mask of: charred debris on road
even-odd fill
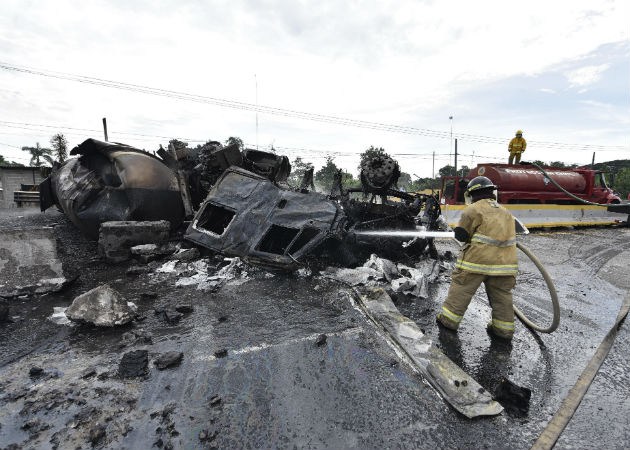
[[[415,239],[402,246],[404,239],[389,236],[365,237],[355,232],[370,230],[415,230],[418,225],[427,230],[438,230],[441,210],[436,196],[402,192],[395,187],[401,171],[397,162],[385,155],[368,158],[361,166],[361,188],[343,187],[341,171],[336,175],[331,192],[327,194],[315,192],[312,169],[307,171],[297,187],[288,183],[291,168],[288,157],[251,149],[241,150],[237,144],[224,146],[212,140],[199,149],[190,149],[185,142],[172,140],[167,151],[160,147],[156,155],[122,144],[87,139],[70,153],[79,157],[54,166],[50,175],[40,186],[41,211],[55,205],[85,234],[94,239],[103,237],[103,224],[118,223],[167,221],[171,232],[181,232],[186,224],[185,239],[199,246],[229,257],[238,257],[250,263],[270,269],[294,270],[304,266],[306,259],[324,257],[345,266],[357,266],[373,253],[392,259],[416,257],[426,253],[435,259],[438,253],[431,239]],[[121,238],[126,228],[110,231]],[[150,244],[151,240],[138,239],[134,244]]]

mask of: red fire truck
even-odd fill
[[[441,199],[442,209],[449,223],[455,223],[464,207],[464,195],[468,182],[476,176],[487,176],[498,188],[498,200],[530,228],[576,225],[591,225],[619,223],[619,216],[608,212],[605,206],[586,205],[562,192],[540,171],[534,165],[480,164],[463,177],[442,177]],[[603,204],[620,204],[620,198],[607,186],[604,175],[601,171],[584,168],[559,168],[543,166],[544,171],[567,191],[580,198],[591,202]]]

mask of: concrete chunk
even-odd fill
[[[164,242],[168,239],[170,230],[170,222],[163,220],[161,221],[119,221],[105,222],[101,225],[99,233],[98,250],[100,255],[104,257],[111,262],[121,262],[127,260],[131,257],[131,247],[144,244],[156,244]]]
[[[75,298],[72,304],[68,308],[65,313],[68,318],[76,322],[92,324],[96,326],[107,327],[111,327],[125,324],[133,320],[135,316],[135,305],[129,303],[116,291],[106,284],[91,290]]]

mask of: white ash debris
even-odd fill
[[[361,266],[353,269],[349,268],[339,268],[327,267],[322,273],[324,274],[345,282],[353,286],[363,285],[364,286],[378,286],[380,281],[387,281],[383,273],[369,267]]]
[[[385,278],[388,282],[392,282],[396,278],[400,277],[400,273],[398,267],[391,261],[387,259],[380,258],[375,254],[371,254],[370,258],[364,263],[363,267],[371,268],[381,273]]]
[[[173,261],[168,261],[158,268],[156,270],[157,273],[171,273],[175,272],[175,267],[177,266],[178,262],[177,260],[171,260]]]
[[[198,260],[191,263],[178,263],[178,261],[170,261],[157,270],[164,273],[175,273],[179,275],[189,274],[187,276],[183,276],[176,281],[176,286],[189,286],[196,285],[198,290],[208,291],[216,289],[225,284],[238,285],[244,283],[248,280],[249,274],[245,265],[239,257],[225,258],[222,260],[229,263],[213,273],[216,267],[212,266],[205,260]]]
[[[307,278],[312,276],[312,272],[310,268],[306,267],[304,267],[299,269],[295,272],[298,278]]]
[[[402,264],[396,264],[373,253],[364,265],[353,269],[328,267],[321,273],[356,286],[384,286],[389,283],[392,291],[398,293],[424,299],[429,297],[428,289],[429,284],[444,280],[440,276],[441,272],[450,273],[453,264],[430,259],[422,260],[412,267]]]
[[[59,325],[72,325],[72,321],[66,316],[65,312],[67,309],[67,307],[53,307],[53,314],[47,317],[47,320]]]

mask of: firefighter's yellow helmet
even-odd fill
[[[523,131],[521,130],[517,130],[515,134],[518,135],[522,135],[523,133]]]

